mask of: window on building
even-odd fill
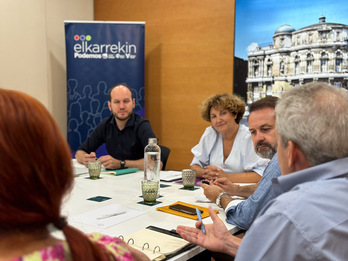
[[[342,64],[342,59],[336,59],[335,71],[337,72],[341,72]]]
[[[259,73],[259,66],[254,65],[256,66],[252,67],[254,68],[254,72],[253,73],[254,77],[258,77]]]
[[[342,83],[340,82],[334,82],[334,86],[338,87],[342,87]]]
[[[294,60],[295,64],[295,73],[296,75],[299,74],[299,69],[300,59],[298,55],[296,55]]]
[[[271,96],[273,94],[272,90],[272,86],[271,85],[267,85],[266,90],[268,96]]]
[[[321,60],[321,72],[327,72],[327,60]]]
[[[307,61],[307,73],[312,73],[312,61]]]
[[[259,64],[258,60],[254,60],[253,63],[253,68],[252,66],[253,70],[252,74],[254,77],[258,77],[259,73]]]
[[[299,74],[299,62],[295,62],[295,73],[296,75]]]
[[[267,75],[268,77],[272,76],[272,65],[268,64],[267,67]]]
[[[327,72],[327,66],[328,58],[328,54],[324,52],[321,55],[321,72]]]
[[[309,43],[311,43],[313,39],[313,35],[311,33],[310,35],[309,33],[308,38]]]
[[[335,67],[335,71],[337,72],[341,72],[342,70],[342,64],[343,60],[342,58],[342,54],[341,52],[337,52],[336,54]]]
[[[282,60],[280,63],[280,73],[282,73],[283,74],[285,70],[284,67],[284,63]]]
[[[307,54],[306,60],[307,64],[306,71],[308,73],[312,73],[312,63],[314,59],[313,55],[309,53],[310,54]]]

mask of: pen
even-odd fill
[[[202,221],[201,213],[199,209],[197,208],[196,207],[196,212],[199,220]],[[202,223],[201,227],[203,234],[207,233],[205,231],[205,228],[203,222]]]
[[[107,218],[119,215],[126,213],[126,211],[120,211],[118,212],[107,214],[97,217],[98,220]]]

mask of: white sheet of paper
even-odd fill
[[[178,180],[182,178],[182,172],[180,171],[161,171],[160,174],[160,180],[163,181],[171,181]]]
[[[117,204],[111,204],[106,206],[77,215],[69,218],[68,220],[86,225],[92,226],[104,229],[110,227],[146,213],[142,211],[130,208]],[[125,212],[125,213],[118,215],[107,217],[109,218],[97,219],[103,216],[115,213],[119,213],[120,212]]]

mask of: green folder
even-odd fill
[[[124,168],[124,169],[108,170],[104,170],[100,173],[103,174],[110,174],[118,176],[119,175],[127,174],[136,172],[140,169],[136,168]]]

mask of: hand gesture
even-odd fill
[[[195,227],[178,226],[176,232],[180,234],[182,238],[190,242],[201,246],[207,249],[215,252],[219,252],[226,253],[230,255],[235,255],[237,251],[241,241],[241,239],[235,237],[230,234],[222,220],[218,217],[214,210],[209,206],[209,213],[213,221],[213,224],[205,224],[206,235],[204,234],[200,228],[202,224],[202,221],[197,221]]]

